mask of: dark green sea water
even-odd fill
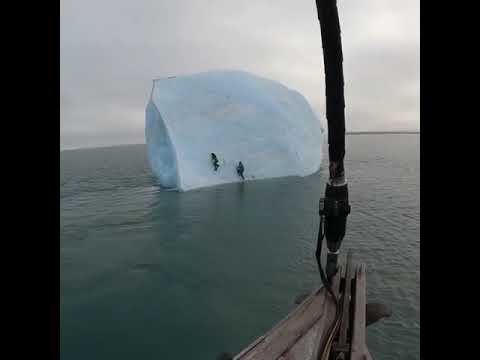
[[[295,296],[320,286],[314,255],[318,223],[318,200],[325,187],[326,167],[308,178],[281,178],[207,188],[184,193],[161,191],[149,169],[144,144],[108,148],[62,151],[61,156],[60,321],[60,350],[62,360],[183,359],[213,360],[222,351],[236,353],[286,315],[293,307]],[[392,307],[394,316],[368,327],[368,346],[375,359],[419,359],[420,305],[419,210],[419,135],[347,135],[347,171],[352,209],[342,250],[353,249],[356,259],[367,263],[368,301],[383,301]]]

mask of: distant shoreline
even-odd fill
[[[95,146],[80,147],[70,148],[60,149],[60,152],[72,151],[81,150],[85,150],[104,149],[119,147],[134,146],[146,145],[146,143],[133,143],[131,144],[117,144],[113,145]]]
[[[395,134],[420,134],[420,131],[359,131],[357,132],[346,132],[346,135],[376,135]]]

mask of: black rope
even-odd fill
[[[321,264],[321,255],[324,235],[325,235],[323,230],[324,226],[324,215],[320,216],[320,222],[317,240],[317,247],[315,255],[316,255],[317,264],[319,269],[321,279],[324,286],[328,291],[331,295],[333,297],[335,297],[331,288],[331,284],[329,280],[327,278],[323,270],[323,268]]]
[[[331,282],[327,278],[323,270],[321,263],[321,255],[323,240],[325,234],[323,229],[324,227],[324,217],[322,214],[320,217],[320,222],[317,240],[317,248],[315,253],[321,279],[322,282],[327,291],[331,296],[334,302],[335,306],[335,317],[333,322],[323,338],[323,343],[318,354],[318,359],[320,359],[325,351],[326,344],[332,332],[335,328],[336,323],[338,322],[341,316],[341,312],[339,308],[339,304],[338,300],[331,287]]]

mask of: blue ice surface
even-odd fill
[[[221,184],[242,181],[236,171],[239,160],[243,162],[245,181],[286,176],[307,176],[317,171],[321,166],[323,136],[320,122],[305,98],[298,92],[290,89],[277,82],[242,71],[221,70],[154,80],[151,94],[146,111],[146,140],[151,168],[162,186],[183,191]],[[220,167],[215,172],[211,160],[211,153],[215,153],[218,158]]]

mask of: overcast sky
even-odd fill
[[[305,96],[326,128],[323,61],[320,32],[316,11],[315,0],[244,0],[61,0],[61,121],[61,149],[140,143],[144,143],[145,109],[154,78],[220,69],[233,69],[244,70],[278,81],[289,87],[299,91]],[[419,130],[419,0],[338,0],[343,44],[347,131]]]

